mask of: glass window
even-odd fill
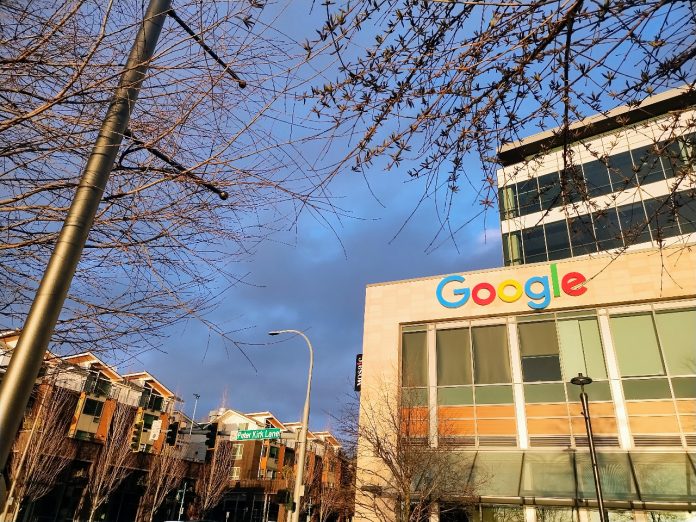
[[[524,509],[520,506],[482,506],[481,511],[481,522],[498,522],[502,521],[507,522],[525,522]],[[474,522],[478,522],[478,518],[474,517]]]
[[[614,207],[610,207],[592,214],[595,226],[595,232],[599,250],[603,250],[622,247],[623,243],[622,238],[617,211]]]
[[[564,201],[566,203],[572,203],[581,201],[583,196],[586,192],[586,189],[582,171],[579,166],[570,165],[565,171],[565,180],[561,179],[561,189],[563,189],[563,184],[564,180],[566,184],[565,188]]]
[[[693,495],[696,484],[696,476],[686,453],[661,454],[631,453],[631,457],[641,495],[643,501],[680,501],[685,502],[693,500]]]
[[[458,386],[454,387],[438,388],[438,405],[468,405],[473,404],[473,386]]]
[[[517,209],[516,200],[517,186],[513,184],[508,186],[499,188],[499,193],[500,216],[501,220],[509,219],[517,216]]]
[[[143,428],[146,429],[151,429],[153,422],[158,419],[157,418],[156,416],[149,414],[144,414],[143,417]]]
[[[561,259],[571,257],[568,230],[565,219],[544,225],[548,252],[548,256],[549,260]]]
[[[87,398],[85,401],[83,408],[83,414],[97,417],[101,416],[102,411],[104,403],[93,399]]]
[[[679,228],[677,222],[676,210],[674,200],[669,196],[656,198],[646,199],[644,203],[649,225],[653,240],[659,240],[679,235]]]
[[[667,178],[675,177],[686,164],[687,151],[689,147],[688,143],[689,137],[668,143],[662,141],[659,145],[662,151],[661,158]]]
[[[639,201],[634,203],[629,204],[618,207],[618,212],[624,239],[626,246],[644,242],[648,242],[651,240],[648,226],[646,224],[646,218],[642,202]]]
[[[585,392],[587,393],[589,401],[611,401],[612,398],[610,386],[608,381],[599,381],[593,380],[592,384],[585,387]],[[567,394],[571,401],[578,401],[580,390],[579,386],[567,382],[565,383]]]
[[[541,210],[538,185],[537,184],[537,178],[525,180],[517,184],[517,189],[519,205],[519,211],[520,215],[527,215]]]
[[[513,232],[503,234],[503,245],[504,259],[506,266],[513,265],[517,265],[522,263],[522,249],[521,236],[519,231],[515,231]]]
[[[474,380],[476,384],[484,384],[507,383],[511,382],[511,377],[506,326],[501,325],[471,327],[471,335],[474,363]]]
[[[536,522],[577,522],[578,519],[576,511],[572,508],[544,507],[536,507]],[[571,495],[574,497],[574,491]]]
[[[575,494],[575,484],[572,459],[571,455],[567,453],[540,453],[528,452],[524,455],[520,496],[529,497],[573,498]]]
[[[563,370],[563,380],[568,381],[579,373],[590,376],[594,379],[603,379],[607,377],[598,323],[596,318],[560,320],[557,324],[561,358]]]
[[[681,231],[684,234],[694,232],[696,231],[696,191],[683,191],[675,194],[675,206],[678,212]]]
[[[475,386],[475,401],[477,405],[486,404],[513,404],[513,393],[512,386]]]
[[[609,500],[638,500],[627,453],[616,453],[598,452],[597,457],[600,476],[604,497]],[[585,452],[576,452],[576,462],[578,482],[578,496],[582,499],[596,499],[596,493],[593,476],[592,466],[589,453]]]
[[[671,395],[668,380],[663,378],[661,379],[631,379],[622,381],[624,392],[625,400],[639,400],[662,399],[671,399]]]
[[[540,176],[538,178],[542,210],[547,210],[551,208],[562,206],[563,202],[560,193],[560,181],[558,172],[554,172],[546,175]]]
[[[613,191],[618,192],[636,185],[636,180],[633,163],[629,152],[627,151],[608,157],[608,163],[610,178],[612,183]]]
[[[659,157],[655,152],[655,147],[652,145],[647,145],[636,149],[632,151],[633,162],[637,167],[637,176],[639,184],[645,184],[666,179],[665,178],[663,170]]]
[[[402,384],[407,387],[416,386],[427,386],[427,345],[426,332],[404,332],[402,336]]]
[[[524,384],[525,402],[530,403],[552,403],[565,402],[566,400],[565,392],[563,383],[546,383],[542,384]]]
[[[611,329],[620,370],[622,376],[664,375],[664,369],[660,355],[652,317],[652,314],[646,313],[626,316],[616,316],[610,318]]]
[[[661,345],[669,373],[675,375],[696,374],[696,309],[665,311],[655,313],[655,320]]]
[[[472,370],[470,350],[470,337],[468,328],[461,329],[438,330],[436,335],[437,357],[437,366],[438,386],[472,384]]]
[[[519,487],[523,452],[478,452],[475,459],[472,477],[473,484],[477,485],[477,494],[483,496],[492,496],[515,497],[519,496]]]
[[[561,376],[558,341],[554,321],[544,321],[518,324],[519,338],[524,382],[543,381],[561,381]]]
[[[612,189],[609,177],[609,173],[606,165],[602,162],[598,160],[594,160],[582,165],[586,182],[589,197],[595,197],[611,193]]]
[[[672,378],[672,385],[674,392],[675,397],[679,399],[684,398],[696,398],[696,377],[682,377],[678,378]]]
[[[428,405],[428,392],[427,388],[407,388],[402,390],[402,406],[405,408],[414,408]]]
[[[540,225],[522,230],[522,235],[525,263],[531,263],[545,261],[547,260],[546,247],[544,237],[544,232],[543,227]]]
[[[569,219],[569,229],[571,242],[574,256],[582,255],[592,253],[597,251],[597,247],[592,220],[590,215],[584,215]]]

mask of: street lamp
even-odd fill
[[[593,383],[592,379],[579,372],[578,376],[571,378],[570,383],[574,385],[580,386],[581,391],[580,395],[580,399],[582,407],[582,414],[584,418],[586,430],[588,438],[593,475],[597,498],[600,518],[600,522],[607,522],[604,508],[604,504],[596,452],[595,448],[589,408],[588,396],[584,390],[584,386]]]
[[[283,333],[290,333],[298,335],[304,338],[309,349],[310,354],[306,396],[303,413],[302,423],[298,440],[299,451],[298,462],[298,469],[294,487],[293,500],[293,509],[290,522],[299,522],[299,514],[300,501],[303,494],[304,487],[303,483],[306,453],[307,437],[310,403],[311,380],[312,376],[313,360],[313,351],[312,346],[308,338],[303,332],[296,330],[279,330],[269,332],[269,335],[274,336]]]

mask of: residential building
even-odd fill
[[[636,106],[626,106],[571,124],[567,135],[569,142],[566,150],[562,129],[549,130],[502,146],[497,155],[501,166],[498,172],[499,200],[505,264],[510,265],[548,261],[599,253],[693,243],[696,239],[696,91],[683,87],[649,97]]]

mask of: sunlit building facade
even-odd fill
[[[565,171],[563,134],[558,128],[501,146],[498,156],[501,167],[498,173],[499,201],[505,265],[550,261],[572,257],[693,242],[696,235],[696,180],[694,164],[696,153],[696,92],[683,88],[655,95],[632,107],[621,107],[570,125]],[[562,182],[560,172],[566,172]]]
[[[442,519],[579,522],[599,519],[586,431],[577,388],[568,382],[581,372],[595,381],[587,387],[605,501],[611,520],[692,520],[696,501],[696,250],[676,245],[668,248],[630,250],[617,257],[605,254],[489,270],[370,285],[366,292],[361,403],[376,404],[383,400],[384,389],[407,392],[410,407],[426,413],[420,434],[425,444],[446,445],[469,470],[466,481],[475,491],[475,506],[467,513],[449,514]],[[379,490],[360,469],[380,463],[358,461],[358,495]],[[355,513],[358,519],[370,520],[367,513]]]

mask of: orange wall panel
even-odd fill
[[[614,417],[615,415],[613,404],[608,402],[590,402],[589,407],[592,418],[604,416]],[[569,403],[569,409],[571,416],[582,417],[582,407],[580,403]]]
[[[696,415],[680,415],[680,421],[682,426],[682,430],[686,433],[696,433]]]
[[[517,435],[515,419],[479,419],[476,424],[477,424],[478,435]]]
[[[568,416],[568,408],[566,403],[558,403],[556,404],[527,404],[525,407],[527,417],[553,417]]]
[[[474,406],[439,406],[438,409],[438,418],[445,419],[465,419],[474,417]]]
[[[514,418],[515,414],[514,405],[487,405],[485,406],[477,406],[475,412],[476,410],[476,418],[498,418],[503,417]]]
[[[475,432],[475,428],[474,419],[468,420],[441,420],[439,423],[439,435],[444,436],[473,435]]]
[[[674,403],[670,400],[668,401],[655,401],[641,402],[627,401],[626,404],[628,415],[638,415],[642,414],[649,415],[675,415],[675,410]]]
[[[629,417],[629,424],[633,433],[638,434],[679,433],[679,428],[676,416],[667,416],[663,417]]]
[[[605,417],[595,417],[593,413],[591,420],[592,427],[594,434],[616,434],[618,430],[615,418]],[[586,436],[586,431],[584,418],[573,417],[571,420],[573,432],[577,435]]]
[[[570,425],[567,418],[551,418],[547,419],[537,418],[529,418],[527,422],[528,431],[530,435],[570,435]]]
[[[676,402],[677,406],[677,410],[681,413],[687,413],[696,414],[696,400],[690,399],[688,400],[677,400]]]
[[[105,441],[111,424],[111,420],[117,405],[116,400],[110,398],[105,401],[103,405],[101,416],[94,438],[97,440],[104,442]]]

